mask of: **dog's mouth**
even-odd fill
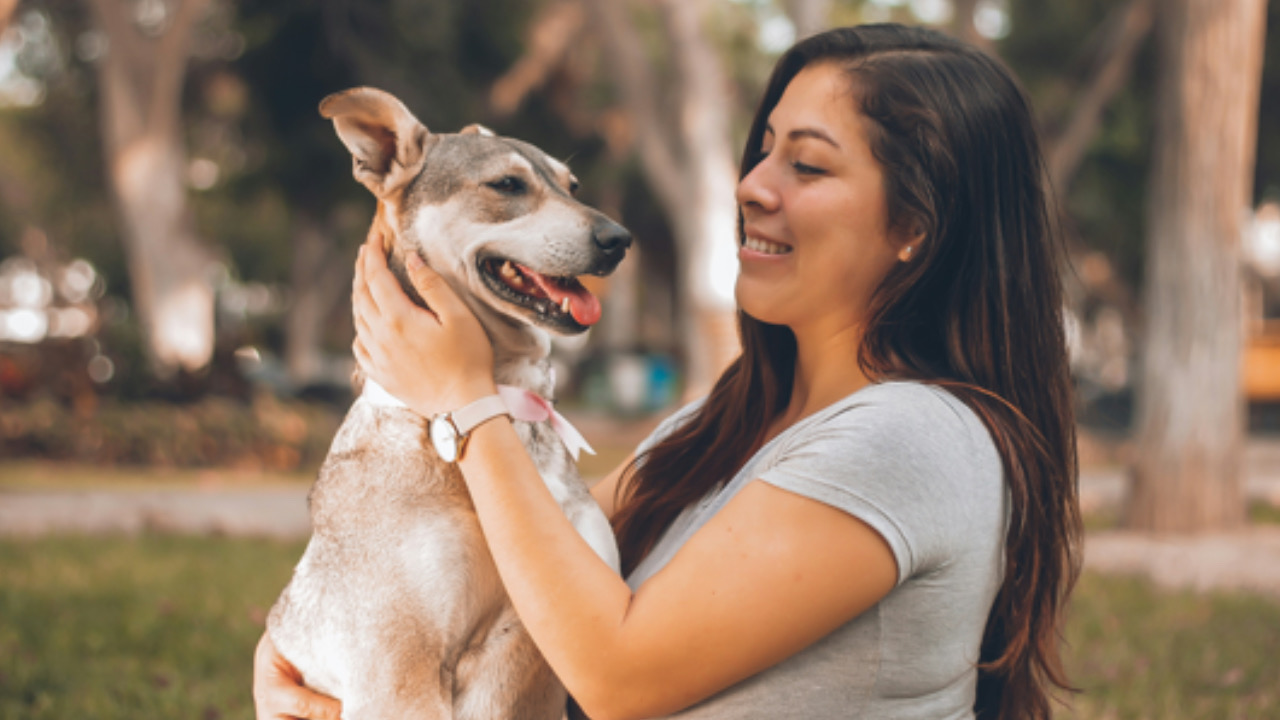
[[[599,320],[602,313],[600,301],[574,277],[560,277],[544,275],[509,259],[492,257],[479,261],[480,273],[491,290],[502,299],[533,312],[535,319],[541,324],[552,326],[567,332],[582,332]]]

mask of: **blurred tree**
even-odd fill
[[[157,374],[164,377],[178,370],[195,371],[205,367],[212,357],[214,342],[214,291],[210,274],[211,255],[197,237],[186,193],[187,160],[182,115],[182,94],[193,29],[208,8],[211,0],[186,0],[127,3],[122,0],[87,0],[99,30],[107,40],[107,52],[97,65],[100,81],[100,120],[107,160],[107,177],[121,217],[134,303],[146,337],[149,359]]]
[[[324,380],[326,332],[332,324],[347,328],[347,322],[330,323],[349,292],[355,246],[360,238],[354,227],[371,215],[372,204],[367,193],[350,179],[350,157],[336,140],[331,124],[320,119],[315,107],[328,94],[359,83],[353,62],[343,56],[344,40],[329,34],[340,22],[326,22],[334,3],[245,1],[240,3],[238,23],[247,34],[246,52],[234,65],[248,88],[247,131],[254,163],[233,191],[240,198],[279,194],[287,210],[286,237],[275,238],[273,257],[255,273],[288,288],[281,330],[282,346],[270,349],[282,351],[289,385],[298,389]],[[248,247],[240,255],[245,258],[264,249]]]
[[[242,199],[278,193],[288,210],[286,251],[272,260],[270,273],[288,288],[282,330],[283,353],[290,386],[297,388],[338,379],[330,355],[347,356],[351,333],[346,310],[355,250],[372,216],[373,198],[351,176],[351,157],[338,140],[330,122],[320,118],[316,108],[325,95],[357,85],[374,85],[398,95],[432,131],[446,132],[484,118],[486,89],[496,72],[515,57],[511,35],[520,30],[527,16],[513,0],[450,1],[392,0],[354,2],[350,0],[244,0],[239,3],[239,24],[247,38],[246,54],[234,66],[250,92],[246,134],[254,161],[233,192]],[[242,257],[257,251],[239,248]]]
[[[958,38],[989,51],[994,51],[994,44],[991,39],[979,31],[975,21],[981,0],[954,0],[954,13],[951,25],[951,32]]]
[[[1080,89],[1068,115],[1057,123],[1047,151],[1048,171],[1052,189],[1061,197],[1066,193],[1086,152],[1097,136],[1105,108],[1129,80],[1136,55],[1152,26],[1155,0],[1130,0],[1127,4],[1116,9],[1100,26],[1101,36],[1090,76]]]
[[[0,35],[2,35],[7,28],[17,6],[17,0],[0,0]]]
[[[1255,203],[1266,199],[1280,200],[1280,2],[1268,2],[1268,33],[1263,76],[1263,89],[1261,95],[1258,161],[1255,183]]]
[[[1156,21],[1161,63],[1157,101],[1155,151],[1148,188],[1148,244],[1144,299],[1146,327],[1138,392],[1138,432],[1127,521],[1131,527],[1160,532],[1191,532],[1233,527],[1244,520],[1240,462],[1244,416],[1240,390],[1241,309],[1240,248],[1243,214],[1251,205],[1265,29],[1266,0],[1162,0]]]
[[[651,4],[657,14],[658,50],[671,60],[665,83],[654,70],[662,67],[646,48],[633,3],[610,0],[591,0],[589,6],[607,53],[607,62],[629,117],[639,159],[649,183],[671,222],[679,255],[678,295],[681,312],[686,397],[707,393],[716,376],[738,353],[732,291],[736,224],[736,177],[731,123],[733,100],[724,64],[705,27],[710,7],[708,0],[662,0]]]
[[[798,40],[822,31],[830,27],[830,18],[833,0],[782,0],[783,9],[795,27],[795,35]]]
[[[1080,248],[1102,252],[1118,270],[1113,274],[1117,283],[1133,287],[1140,283],[1143,251],[1143,194],[1150,155],[1154,76],[1154,43],[1144,41],[1151,33],[1140,33],[1137,11],[1144,0],[1078,0],[1068,3],[1045,0],[1010,0],[1011,32],[995,44],[1001,56],[1016,72],[1029,91],[1042,126],[1045,150],[1064,225]]]

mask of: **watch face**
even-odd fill
[[[430,435],[432,443],[441,459],[448,463],[456,462],[458,455],[458,435],[456,429],[446,415],[439,415],[432,419],[430,426]]]

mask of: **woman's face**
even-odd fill
[[[769,117],[761,151],[765,156],[739,184],[736,195],[744,219],[745,239],[739,251],[741,270],[736,286],[736,300],[746,313],[765,323],[787,325],[799,333],[804,326],[815,326],[833,332],[862,324],[872,293],[902,254],[906,239],[893,240],[889,227],[882,169],[870,150],[865,130],[867,121],[857,109],[846,73],[834,64],[816,64],[803,69],[790,83]]]

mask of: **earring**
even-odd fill
[[[905,246],[900,256],[900,260],[904,262],[909,261],[913,251],[913,246]]]

